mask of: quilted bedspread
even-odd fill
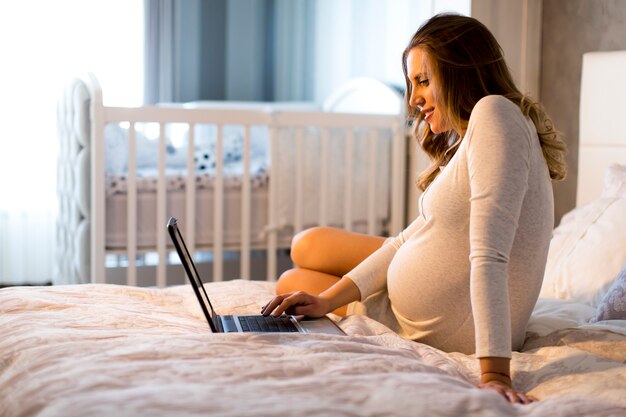
[[[381,324],[362,316],[334,317],[347,336],[288,334],[212,334],[189,285],[162,289],[93,284],[51,287],[19,287],[0,290],[0,416],[207,416],[493,416],[626,416],[626,334],[595,328],[565,328],[542,335],[530,333],[522,353],[514,353],[512,364],[515,385],[541,399],[530,405],[512,405],[493,392],[476,389],[478,366],[476,358],[457,353],[446,353],[420,343],[403,340]],[[206,288],[218,313],[255,313],[272,296],[272,283],[237,281],[207,284]]]

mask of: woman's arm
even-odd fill
[[[319,295],[319,297],[328,301],[330,305],[330,311],[331,311],[355,301],[361,300],[361,295],[359,290],[355,283],[348,277],[344,277],[335,284]]]
[[[317,296],[302,291],[298,291],[286,294],[278,295],[271,300],[268,304],[263,307],[261,312],[264,316],[271,314],[276,317],[284,313],[295,315],[304,315],[308,317],[321,317],[330,312],[342,306],[361,299],[361,295],[359,290],[355,283],[348,277],[344,277],[335,284]]]
[[[476,353],[480,361],[481,374],[480,387],[496,391],[513,403],[529,403],[534,399],[513,389],[510,370],[510,360],[512,348],[511,309],[509,297],[509,259],[517,231],[524,200],[528,187],[532,134],[527,122],[515,104],[500,96],[490,96],[481,100],[474,108],[466,137],[468,150],[468,166],[471,193],[470,224],[471,299],[476,335]]]
[[[517,106],[501,96],[488,96],[479,101],[473,109],[466,138],[467,144],[468,172],[470,180],[470,214],[469,229],[470,251],[470,292],[475,331],[477,357],[511,357],[512,345],[511,318],[511,308],[509,296],[509,260],[516,234],[525,195],[528,189],[528,180],[530,165],[530,137],[528,125]]]

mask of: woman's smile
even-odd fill
[[[416,47],[411,50],[407,56],[407,72],[408,76],[411,81],[411,88],[410,105],[418,109],[423,116],[425,121],[429,124],[431,131],[436,134],[451,130],[452,128],[446,121],[443,113],[440,110],[445,107],[437,98],[441,96],[441,89],[439,84],[433,74],[432,67],[428,54],[420,48]]]

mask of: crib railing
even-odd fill
[[[327,112],[275,112],[239,109],[235,110],[152,106],[133,108],[105,107],[102,103],[102,93],[94,77],[90,81],[91,95],[91,133],[92,137],[91,170],[91,278],[94,283],[106,283],[105,259],[106,255],[105,146],[104,133],[106,125],[112,123],[128,123],[127,224],[127,255],[126,284],[137,285],[137,220],[139,215],[137,207],[136,125],[142,123],[154,123],[159,125],[156,206],[156,251],[158,255],[156,270],[156,286],[167,286],[166,265],[168,250],[166,224],[168,217],[166,210],[166,124],[177,123],[187,125],[189,134],[188,138],[187,173],[194,173],[194,126],[201,124],[217,125],[216,154],[222,155],[224,126],[234,124],[244,126],[243,141],[243,162],[240,254],[240,278],[251,279],[251,217],[250,126],[261,125],[269,127],[270,158],[272,162],[269,167],[269,220],[266,228],[267,280],[274,280],[277,275],[277,237],[280,227],[277,223],[276,212],[277,191],[276,182],[271,180],[279,168],[277,153],[278,142],[277,133],[280,128],[296,129],[295,141],[296,193],[293,197],[295,214],[294,233],[304,228],[302,215],[305,199],[301,185],[303,180],[303,131],[311,125],[321,129],[319,225],[328,225],[327,207],[329,199],[337,197],[329,195],[328,178],[325,174],[329,163],[329,129],[346,129],[346,140],[344,192],[344,227],[350,229],[353,222],[352,167],[360,161],[353,161],[354,128],[366,128],[370,131],[369,144],[368,203],[367,232],[375,234],[375,204],[377,199],[376,178],[376,131],[392,129],[390,219],[389,230],[392,235],[398,233],[405,225],[405,173],[406,143],[404,139],[404,121],[401,115],[342,114]],[[222,224],[224,219],[224,170],[222,158],[217,157],[214,192],[213,280],[224,279],[223,258],[225,247]],[[185,180],[186,219],[196,219],[196,191],[194,175],[189,174]],[[184,231],[190,253],[195,253],[195,221],[186,221]]]

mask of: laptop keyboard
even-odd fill
[[[289,316],[283,316],[277,317],[257,315],[259,316],[239,316],[238,319],[244,332],[298,332],[297,328],[291,320]]]

